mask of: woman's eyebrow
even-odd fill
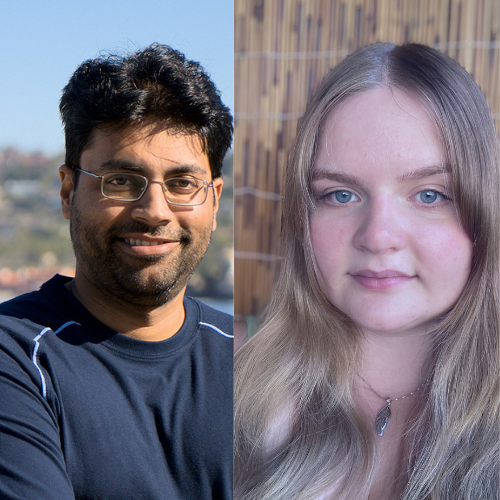
[[[451,168],[447,165],[442,165],[440,166],[431,166],[425,167],[408,172],[398,177],[397,180],[400,182],[404,182],[418,180],[436,175],[442,174],[446,174],[451,172]]]
[[[354,175],[318,168],[313,171],[312,177],[311,181],[328,180],[353,185],[362,186],[363,182],[360,178]],[[429,166],[413,170],[397,177],[398,182],[404,182],[418,180],[436,175],[451,173],[451,168],[447,165],[440,166]]]
[[[313,170],[312,181],[324,180],[323,179],[347,184],[360,186],[364,184],[363,183],[360,178],[354,175],[347,174],[333,171],[329,170],[322,170],[321,168]]]

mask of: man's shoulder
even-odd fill
[[[230,315],[213,308],[196,299],[189,297],[185,297],[184,303],[186,311],[186,324],[190,324],[197,331],[193,332],[195,341],[192,345],[198,353],[202,353],[206,356],[213,358],[232,359],[233,347],[233,317]]]
[[[67,315],[64,306],[60,302],[60,296],[63,292],[63,277],[57,275],[41,286],[40,290],[27,293],[14,298],[0,304],[0,327],[7,322],[11,324],[15,322],[30,323],[52,328],[57,328],[60,323],[66,321]]]
[[[186,301],[189,301],[197,307],[199,314],[199,325],[205,327],[210,328],[217,332],[224,337],[233,339],[233,329],[234,325],[233,316],[216,309],[208,305],[197,299],[190,297],[186,297]]]
[[[19,317],[19,318],[26,317],[26,314],[43,305],[47,306],[46,301],[40,291],[35,291],[23,294],[4,302],[0,304],[0,315],[4,316]]]

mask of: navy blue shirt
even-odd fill
[[[66,290],[64,283],[70,279],[56,275],[37,292],[27,294],[0,305],[0,498],[40,500],[99,499],[133,500],[144,499],[232,499],[232,317],[217,311],[193,299],[184,298],[186,317],[182,328],[171,338],[158,342],[141,341],[119,334],[98,321]]]

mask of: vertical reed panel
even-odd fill
[[[379,41],[425,43],[433,46],[455,58],[473,74],[486,96],[499,129],[500,107],[499,0],[235,0],[235,214],[235,311],[237,319],[260,315],[266,306],[280,267],[281,194],[283,174],[289,149],[294,137],[298,119],[305,108],[307,98],[325,74],[348,54],[363,45]]]

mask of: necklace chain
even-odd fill
[[[376,391],[373,388],[365,379],[358,374],[359,378],[371,389],[373,393],[382,399],[386,400],[387,403],[377,414],[374,425],[376,433],[380,436],[382,436],[387,426],[392,414],[390,407],[392,402],[404,399],[416,393],[422,389],[426,383],[428,379],[424,380],[424,382],[416,389],[408,394],[401,396],[397,398],[383,397]]]
[[[404,399],[412,395],[421,390],[427,381],[427,379],[416,389],[411,392],[410,393],[403,396],[400,396],[397,398],[384,397],[379,394],[364,378],[359,375],[358,375],[363,382],[371,389],[373,393],[382,399],[383,399],[389,402],[393,402]]]

